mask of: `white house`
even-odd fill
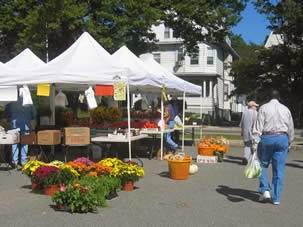
[[[227,38],[225,42],[219,45],[204,43],[199,43],[199,53],[194,57],[184,56],[183,43],[182,39],[175,38],[173,30],[161,24],[152,28],[156,35],[158,41],[157,43],[159,47],[157,51],[153,52],[154,58],[158,62],[176,75],[188,81],[202,86],[202,105],[203,113],[216,114],[230,120],[230,110],[238,112],[236,101],[235,98],[229,98],[229,96],[234,87],[232,83],[233,78],[230,75],[230,65],[233,60],[239,58],[239,56],[231,46],[231,41]],[[188,112],[199,112],[200,110],[201,97],[187,97]]]
[[[269,48],[273,46],[277,46],[278,45],[283,44],[283,38],[281,34],[278,34],[272,31],[271,31],[270,35],[267,37],[264,45],[265,48]]]

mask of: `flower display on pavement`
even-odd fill
[[[32,173],[36,171],[36,169],[40,167],[40,166],[44,166],[48,164],[47,163],[40,161],[36,160],[32,160],[30,161],[29,161],[23,166],[22,171],[24,173],[28,176],[31,177]]]

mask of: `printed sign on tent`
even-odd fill
[[[126,86],[125,82],[121,81],[117,82],[115,82],[114,85],[114,100],[117,101],[125,101],[126,99]]]
[[[38,84],[37,89],[37,96],[50,96],[50,84]]]
[[[113,96],[114,94],[114,90],[113,85],[96,85],[95,90],[95,95],[98,96]]]

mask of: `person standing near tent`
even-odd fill
[[[294,139],[294,127],[292,115],[288,108],[279,102],[280,96],[278,91],[274,90],[271,93],[271,100],[267,103],[261,106],[258,114],[256,123],[253,129],[253,150],[258,151],[258,155],[262,169],[261,175],[259,178],[260,181],[259,190],[261,194],[260,200],[267,201],[272,197],[272,201],[274,205],[279,205],[284,181],[285,168],[288,152],[291,144]],[[268,168],[270,163],[272,163],[272,186],[271,188],[268,179]],[[270,195],[270,189],[272,189],[272,193]]]
[[[20,133],[21,135],[27,133],[31,128],[31,120],[34,120],[36,116],[36,111],[33,105],[27,105],[23,106],[22,99],[20,96],[16,102],[10,102],[10,103],[6,105],[5,111],[5,115],[7,119],[10,123],[11,125],[11,129],[15,129],[18,128],[20,129]],[[19,144],[15,144],[13,145],[12,146],[12,159],[11,166],[14,168],[19,164],[22,166],[26,163],[27,159],[28,147],[28,145],[23,145],[25,144],[20,145],[20,151],[19,148]],[[19,163],[19,153],[20,152],[21,159]]]
[[[175,124],[174,119],[176,116],[176,114],[173,106],[168,100],[165,104],[164,114],[164,118],[165,122],[168,126],[169,129],[173,129]],[[172,138],[172,133],[170,132],[168,133],[166,133],[165,140],[166,138],[166,142],[168,145],[169,149],[173,151],[174,153],[177,149],[178,148],[178,144],[176,144]]]
[[[252,130],[255,123],[257,119],[257,108],[259,105],[254,101],[249,101],[247,105],[247,109],[243,112],[240,124],[241,130],[241,136],[243,137],[244,147],[244,152],[242,164],[246,165],[252,153],[252,149],[251,151],[252,145]]]

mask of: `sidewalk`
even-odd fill
[[[212,126],[203,126],[203,130],[209,132],[218,132],[235,133],[239,133],[241,132],[241,128],[239,127],[228,127]],[[295,129],[295,135],[299,137],[302,137],[303,133],[303,129]]]

